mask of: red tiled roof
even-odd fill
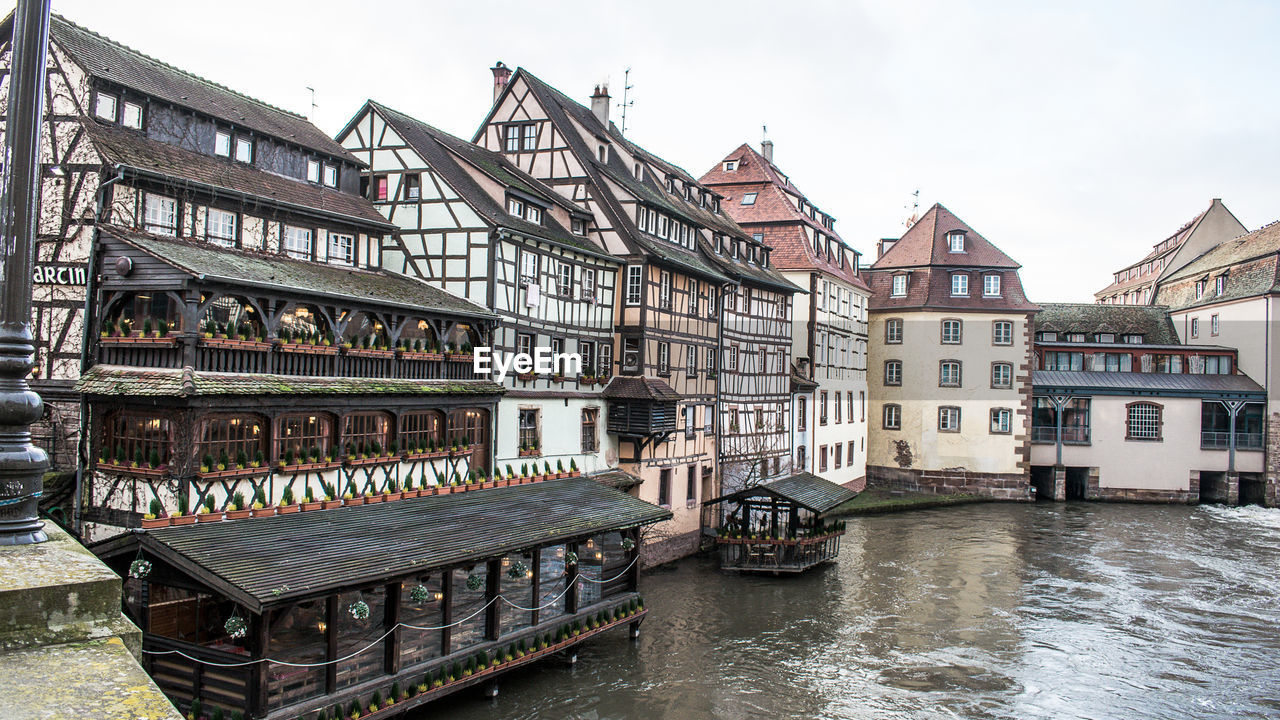
[[[874,269],[903,268],[913,268],[929,266],[995,268],[1017,269],[1021,266],[940,204],[935,204],[886,252],[870,267]],[[965,253],[950,253],[946,234],[959,230],[965,234]]]
[[[1027,299],[1016,269],[998,268],[970,273],[969,296],[955,297],[951,295],[951,270],[934,266],[908,270],[908,290],[906,296],[896,297],[891,295],[893,276],[902,273],[892,270],[872,270],[865,275],[872,292],[869,309],[876,311],[895,309],[923,309],[928,308],[958,310],[1035,312],[1039,307]],[[982,296],[982,275],[994,272],[1001,276],[1001,296],[994,298]]]

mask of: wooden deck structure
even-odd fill
[[[783,574],[799,573],[836,558],[844,526],[842,522],[827,522],[824,515],[857,494],[810,473],[799,473],[770,483],[749,487],[707,502],[709,512],[716,516],[704,518],[704,527],[715,527],[722,570]]]
[[[568,478],[532,484],[224,523],[142,531],[108,540],[92,547],[108,564],[126,576],[126,610],[144,630],[144,666],[179,708],[188,711],[197,699],[202,706],[272,720],[288,718],[350,717],[354,705],[364,717],[397,714],[574,645],[598,633],[629,624],[635,632],[646,613],[638,591],[638,528],[671,517],[667,511],[585,478]],[[138,573],[138,559],[150,563],[149,572]]]

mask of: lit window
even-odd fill
[[[944,344],[960,344],[962,337],[962,324],[960,320],[943,320],[942,325],[941,342]]]
[[[954,232],[947,235],[947,239],[950,253],[960,253],[965,251],[964,242],[964,233]]]
[[[952,275],[952,279],[951,296],[966,296],[969,294],[968,289],[968,275],[963,273],[957,273]]]
[[[215,135],[215,154],[224,157],[231,157],[231,136],[228,132],[218,131]]]
[[[330,187],[337,187],[338,181],[338,172],[336,166],[326,164],[323,166],[324,184]]]
[[[303,259],[312,259],[312,229],[289,226],[285,226],[283,240],[285,254],[291,257]]]
[[[1013,323],[1009,321],[995,321],[993,324],[993,337],[992,341],[994,345],[1012,345]]]
[[[141,129],[142,125],[142,106],[138,104],[126,101],[123,106],[122,123],[125,127],[136,129]]]
[[[113,122],[116,122],[117,104],[117,100],[116,96],[104,93],[98,93],[95,108],[95,115],[99,118]]]
[[[998,275],[990,274],[983,277],[983,295],[987,297],[998,297],[1001,293],[1001,277]]]
[[[1008,363],[992,363],[992,376],[991,383],[993,388],[1007,388],[1011,387],[1012,369],[1012,365]]]
[[[307,173],[306,177],[309,182],[318,183],[320,182],[321,165],[319,161],[312,159],[308,159],[307,164]]]
[[[991,410],[991,423],[990,432],[994,434],[1007,434],[1011,432],[1011,423],[1012,413],[1010,409],[1002,408],[996,408]]]
[[[243,137],[237,137],[235,140],[235,159],[240,162],[248,163],[252,163],[253,143],[251,139]]]
[[[939,407],[938,424],[938,430],[941,432],[960,432],[961,422],[961,417],[960,408],[956,407]]]
[[[895,275],[892,280],[892,296],[898,297],[905,296],[907,292],[907,275]]]
[[[1160,406],[1152,403],[1135,403],[1128,406],[1127,421],[1127,439],[1156,441],[1160,440],[1161,410]]]
[[[961,384],[961,363],[958,361],[943,361],[940,366],[940,386],[948,386],[959,387]]]
[[[895,360],[885,361],[884,381],[886,386],[898,386],[902,384],[902,365],[901,361]]]
[[[352,235],[340,234],[330,232],[328,235],[328,253],[329,261],[333,263],[349,265],[353,264],[354,258],[354,239]]]
[[[237,214],[212,208],[208,210],[207,233],[207,238],[214,243],[230,247],[235,245],[237,220]]]
[[[174,199],[159,195],[147,194],[145,202],[145,220],[144,229],[152,233],[171,236],[176,234],[177,224],[177,204]]]
[[[747,206],[754,205],[757,195],[757,193],[745,193],[742,198],[741,205]]]

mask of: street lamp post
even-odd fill
[[[41,125],[44,97],[44,80],[49,28],[50,0],[19,0],[13,16],[13,34],[6,132],[0,177],[0,379],[0,545],[32,544],[48,540],[38,516],[38,502],[48,461],[45,452],[32,444],[30,425],[41,418],[43,403],[25,379],[32,369],[35,346],[31,323],[33,264],[32,254],[39,202]]]

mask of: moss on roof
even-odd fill
[[[87,370],[76,384],[76,390],[90,396],[174,397],[211,396],[313,395],[494,395],[503,393],[502,387],[490,381],[389,379],[294,376],[264,374],[204,372],[191,369],[161,369],[108,365],[95,365]]]
[[[1175,327],[1168,315],[1168,307],[1158,306],[1112,305],[1072,303],[1042,303],[1035,320],[1035,329],[1065,333],[1083,333],[1089,335],[1103,333],[1143,335],[1145,344],[1180,344]]]

